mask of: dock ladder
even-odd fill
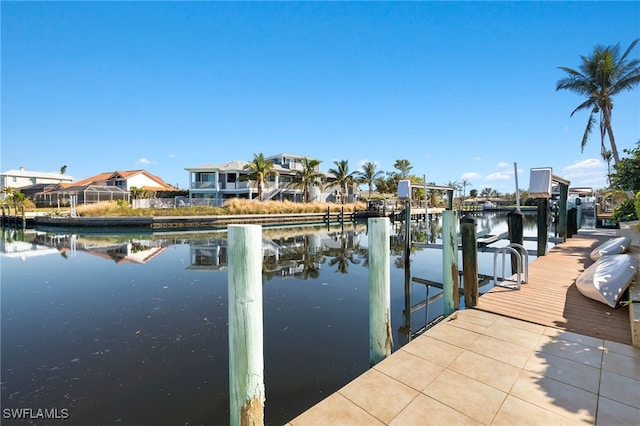
[[[494,252],[494,266],[493,271],[494,285],[518,290],[520,289],[520,285],[528,282],[528,251],[521,245],[516,243],[512,243],[507,246],[499,248]],[[517,262],[517,270],[516,279],[514,282],[513,278],[507,279],[505,275],[506,273],[506,264],[505,259],[507,252],[516,256]],[[499,254],[502,254],[502,279],[499,281],[497,274],[497,259]],[[524,259],[517,249],[521,249],[525,255]],[[522,280],[522,272],[524,269],[524,280]]]

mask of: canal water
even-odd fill
[[[117,234],[110,232],[18,230],[4,229],[1,237],[1,398],[4,424],[31,424],[8,419],[6,409],[58,410],[49,413],[68,416],[63,424],[76,425],[120,424],[134,425],[224,425],[229,421],[226,234],[225,230],[176,234]],[[365,222],[330,226],[263,228],[263,294],[264,300],[265,422],[272,425],[285,423],[369,369],[367,227]],[[412,248],[408,270],[404,265],[402,223],[391,224],[391,301],[394,350],[400,348],[443,314],[442,299],[437,299],[438,289],[410,282],[413,276],[442,283],[442,260],[439,222],[415,224],[412,239],[431,243],[434,247]],[[497,234],[507,231],[506,212],[492,212],[477,218],[480,233]],[[478,251],[479,274],[493,274],[493,252]],[[525,214],[524,237],[536,237],[536,214]],[[525,247],[534,251],[537,243],[525,241]],[[437,300],[425,306],[424,301],[435,296]]]

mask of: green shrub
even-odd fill
[[[615,221],[621,222],[637,220],[638,218],[637,212],[634,199],[628,199],[623,201],[621,205],[614,210],[612,217]]]

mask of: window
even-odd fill
[[[230,183],[235,183],[236,181],[236,174],[232,174],[231,173],[227,174],[227,182]]]

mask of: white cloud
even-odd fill
[[[501,172],[495,172],[486,176],[485,181],[497,181],[508,180],[512,178],[509,174]]]
[[[473,158],[473,161],[482,161],[482,158],[478,156],[477,156]]]
[[[176,154],[172,153],[171,152],[168,156],[168,158],[175,158],[176,156]]]
[[[155,164],[155,162],[148,159],[144,157],[140,157],[136,162],[136,164],[147,165],[151,164]]]
[[[500,161],[497,165],[498,168],[504,168],[511,167],[512,165],[511,163],[501,162]]]
[[[607,183],[606,176],[607,172],[605,163],[601,160],[597,158],[592,158],[583,160],[562,168],[560,176],[570,181],[572,187],[587,187],[600,188],[605,187]]]
[[[484,176],[476,172],[467,172],[463,174],[462,173],[461,179],[467,179],[472,181],[475,180],[481,180],[483,177]]]

